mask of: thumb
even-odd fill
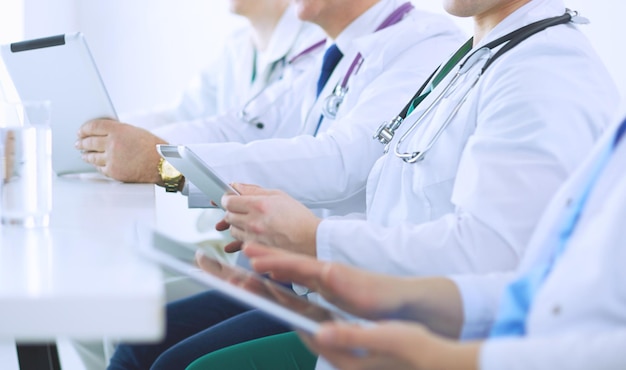
[[[231,184],[234,189],[238,191],[241,195],[256,195],[265,194],[269,191],[257,185],[251,184],[232,183],[234,184]]]
[[[352,324],[329,324],[323,325],[317,336],[320,344],[337,347],[342,349],[359,348],[383,354],[404,357],[404,353],[407,349],[406,343],[409,343],[409,347],[424,342],[424,337],[428,335],[421,326],[410,323],[390,321],[392,322],[382,322],[363,326]]]

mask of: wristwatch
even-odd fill
[[[183,175],[177,170],[168,162],[162,158],[161,158],[159,162],[158,169],[159,174],[164,184],[166,192],[177,192],[181,183],[183,179]]]

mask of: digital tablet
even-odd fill
[[[79,32],[7,44],[0,47],[2,58],[21,101],[36,100],[51,100],[52,160],[53,170],[58,174],[96,171],[94,167],[84,162],[79,151],[74,147],[79,127],[89,120],[99,118],[118,118],[83,35]]]
[[[180,172],[184,175],[185,181],[189,181],[197,187],[218,207],[223,208],[221,204],[221,197],[226,193],[239,194],[235,189],[218,176],[211,167],[186,146],[180,145],[168,145],[160,144],[156,146],[159,154]]]
[[[325,307],[296,294],[291,290],[267,278],[248,270],[222,262],[211,257],[207,257],[211,262],[213,268],[208,272],[197,267],[194,261],[197,248],[195,245],[181,242],[162,234],[150,227],[138,224],[137,228],[138,246],[141,255],[169,270],[188,276],[208,287],[216,289],[225,295],[249,307],[260,309],[296,329],[309,333],[314,333],[318,330],[321,323],[330,320],[353,320],[354,318],[339,311]],[[367,322],[363,320],[358,321],[362,324]]]

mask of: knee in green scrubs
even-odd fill
[[[203,356],[196,360],[188,366],[187,370],[231,369],[280,370],[306,370],[315,368],[317,357],[306,348],[295,332],[290,332],[249,341],[228,347]]]

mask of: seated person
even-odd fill
[[[430,277],[394,277],[376,274],[339,264],[316,261],[312,258],[254,244],[246,245],[244,251],[257,271],[271,274],[275,279],[298,282],[318,292],[340,308],[362,317],[380,321],[371,328],[335,322],[326,323],[314,336],[303,335],[302,339],[311,349],[338,368],[363,369],[379,368],[448,369],[626,369],[626,270],[622,265],[626,258],[624,223],[626,219],[626,140],[622,139],[626,130],[626,120],[610,130],[552,199],[530,241],[528,250],[517,272],[478,276]],[[215,352],[195,362],[189,369],[197,370],[222,367],[227,364],[233,368],[281,368],[285,360],[276,344],[285,342],[282,337],[268,337]],[[266,358],[260,361],[250,354],[264,353]]]

